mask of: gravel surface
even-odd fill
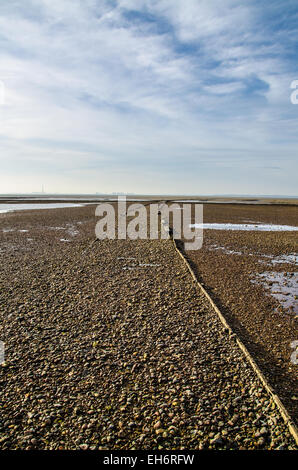
[[[293,348],[290,344],[298,339],[297,298],[298,294],[297,261],[297,232],[253,232],[205,230],[203,248],[197,251],[188,251],[186,254],[197,276],[220,309],[234,330],[240,337],[262,370],[267,379],[281,399],[294,420],[298,423],[298,367],[290,361]],[[298,207],[284,206],[268,206],[204,205],[204,222],[237,223],[249,223],[256,222],[298,226]],[[278,293],[283,287],[286,293],[280,301]],[[284,279],[279,288],[273,279]],[[287,285],[292,285],[291,292],[287,289]]]
[[[171,241],[105,241],[92,243],[94,236],[94,207],[5,215],[0,220],[0,246],[1,250],[0,289],[1,338],[6,345],[6,361],[0,368],[1,404],[0,449],[278,449],[296,449],[295,444],[278,411],[232,338],[227,333],[206,300],[194,284],[188,271],[175,251]]]

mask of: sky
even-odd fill
[[[0,193],[28,193],[41,191],[42,185],[47,193],[94,193],[127,192],[141,194],[228,194],[297,195],[298,154],[298,106],[291,102],[291,83],[298,78],[298,4],[295,0],[136,0],[0,0]]]

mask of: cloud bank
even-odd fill
[[[42,183],[49,192],[111,192],[208,194],[231,193],[296,195],[297,191],[298,107],[290,103],[291,82],[297,78],[298,3],[290,0],[268,2],[221,0],[137,0],[2,0],[0,8],[0,79],[5,87],[5,101],[0,106],[0,193],[40,191]]]

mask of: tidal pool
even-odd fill
[[[290,310],[296,315],[298,315],[298,304],[297,300],[298,296],[298,282],[297,273],[281,272],[263,272],[265,273],[256,274],[256,280],[252,280],[252,283],[262,284],[270,293],[273,297],[277,299],[284,308],[288,308]]]
[[[0,213],[5,213],[14,211],[27,210],[53,209],[59,208],[78,207],[82,207],[83,205],[84,204],[66,203],[50,203],[28,204],[17,204],[14,203],[10,204],[0,204]]]
[[[202,224],[190,224],[190,228],[198,228],[218,230],[227,230],[250,231],[298,231],[298,227],[294,226],[285,225],[265,224],[256,223],[258,224],[243,224],[221,223],[204,223]]]

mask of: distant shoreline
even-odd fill
[[[273,197],[269,196],[197,196],[165,195],[126,195],[120,194],[119,196],[126,197],[127,202],[163,201],[181,203],[223,204],[267,205],[298,205],[298,196]],[[4,195],[0,195],[0,209],[2,204],[22,204],[67,203],[84,203],[84,204],[100,202],[117,202],[118,195],[85,195],[81,194],[75,195],[60,195],[56,194],[50,195],[28,195],[20,194]]]

